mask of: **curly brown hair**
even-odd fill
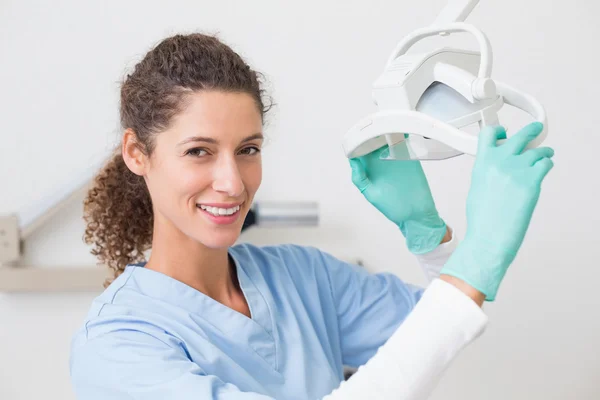
[[[272,104],[264,105],[263,75],[251,69],[239,55],[215,36],[198,33],[187,34],[178,34],[163,40],[146,54],[121,84],[120,99],[120,119],[123,130],[131,129],[136,134],[136,141],[145,155],[152,156],[156,135],[168,128],[174,117],[185,108],[187,96],[191,93],[204,90],[218,90],[251,94],[263,119]],[[151,198],[144,179],[130,171],[125,163],[119,145],[111,158],[97,175],[84,201],[85,243],[92,246],[91,253],[98,258],[100,264],[111,269],[114,276],[103,283],[105,288],[123,272],[128,264],[145,260],[144,252],[151,248],[153,233],[153,211]]]

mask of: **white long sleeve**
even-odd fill
[[[488,318],[479,306],[456,287],[442,280],[435,279],[426,290],[414,309],[385,344],[379,348],[376,354],[351,377],[322,400],[362,400],[366,399],[391,400],[422,400],[428,397],[442,374],[462,349],[482,334],[487,324]]]
[[[456,237],[456,233],[451,228],[451,240],[441,244],[433,250],[425,254],[415,255],[421,267],[427,278],[427,282],[430,283],[435,279],[439,277],[441,270],[460,242]]]

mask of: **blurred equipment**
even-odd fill
[[[318,203],[314,202],[263,202],[262,201],[254,204],[247,215],[241,231],[253,226],[268,228],[284,227],[317,226],[319,222]]]

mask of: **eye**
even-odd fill
[[[187,155],[191,155],[197,157],[201,157],[207,155],[208,153],[205,149],[201,148],[195,148],[188,150],[185,154]]]
[[[260,152],[260,150],[258,147],[254,146],[248,146],[240,151],[241,154],[248,155],[254,155]]]

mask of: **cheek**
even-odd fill
[[[180,166],[178,169],[174,170],[171,178],[173,183],[177,182],[178,190],[181,195],[195,195],[199,192],[210,186],[212,179],[211,170],[209,167],[201,165],[189,165],[185,166]]]
[[[181,162],[181,160],[174,160],[170,162],[164,162],[154,170],[152,178],[154,182],[154,190],[157,191],[159,196],[164,198],[179,199],[182,197],[188,197],[195,194],[210,184],[210,169],[197,164],[191,163]]]
[[[241,168],[242,172],[244,185],[246,189],[246,191],[252,194],[257,191],[261,183],[262,179],[262,165],[260,161],[246,165]]]

